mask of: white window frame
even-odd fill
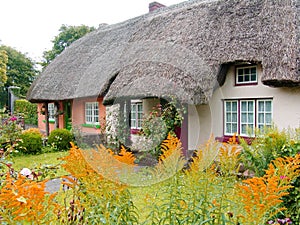
[[[49,121],[55,121],[55,110],[56,112],[55,108],[55,104],[53,103],[48,103],[48,111]]]
[[[266,127],[270,127],[272,126],[273,112],[273,101],[270,99],[261,99],[257,100],[257,127],[261,130],[265,129],[263,128]],[[267,102],[271,102],[270,111],[266,111],[267,106],[266,105]],[[264,109],[262,110],[260,110],[259,103],[263,103],[264,105]],[[263,122],[260,122],[260,118],[259,120],[260,114],[263,115]],[[266,121],[266,119],[269,114],[271,118],[271,120],[270,121]]]
[[[245,136],[252,136],[254,135],[255,127],[255,122],[256,118],[255,114],[256,110],[255,100],[240,100],[239,103],[239,118],[240,116],[239,125],[240,125],[239,130],[240,135]],[[246,103],[246,110],[243,110],[243,103]],[[252,110],[249,109],[249,103],[252,103]],[[243,126],[246,126],[245,130],[243,132]],[[244,115],[245,117],[245,121],[243,121]],[[253,121],[251,122],[250,120],[251,120]],[[251,119],[249,118],[253,118]]]
[[[97,102],[85,102],[85,122],[86,124],[99,125],[99,103]]]
[[[238,111],[239,105],[238,107],[238,102],[237,100],[233,100],[231,101],[229,100],[224,102],[224,125],[225,131],[224,129],[225,135],[233,135],[238,132]],[[233,103],[236,103],[236,109],[238,110],[234,111],[232,109]],[[230,103],[230,107],[231,107],[230,111],[227,110],[227,104],[225,103]],[[227,132],[227,125],[230,125],[230,131],[232,132]],[[232,121],[234,120],[232,119],[234,114],[236,114],[236,121]],[[236,124],[236,132],[233,131],[233,125]],[[228,121],[228,116],[230,117],[230,121]]]
[[[239,85],[256,84],[258,83],[258,74],[257,67],[256,65],[252,66],[254,65],[250,66],[242,66],[236,67],[236,84]],[[252,80],[252,77],[253,75],[251,71],[253,69],[255,68],[255,80]],[[245,74],[245,70],[246,70],[249,69],[250,71],[250,73]],[[242,77],[243,79],[243,81],[239,81],[239,77]],[[249,80],[247,82],[246,77],[247,76],[249,76]],[[241,74],[239,74],[239,71],[243,71],[243,73]]]
[[[130,125],[131,129],[140,129],[142,128],[143,112],[143,105],[142,101],[131,101],[130,121]],[[137,110],[139,109],[139,106],[141,106],[141,110]],[[134,105],[135,109],[134,111],[133,107]]]
[[[227,99],[223,101],[224,109],[223,117],[224,125],[224,136],[231,136],[235,134],[240,135],[246,137],[253,137],[255,132],[254,132],[257,128],[261,130],[265,127],[271,127],[273,119],[273,98],[263,98],[259,99]],[[232,129],[232,120],[228,121],[227,117],[228,113],[229,112],[232,118],[233,113],[237,113],[237,125],[238,129],[237,132],[233,132],[231,128],[231,132],[227,132],[227,125],[230,125]],[[227,102],[233,103],[231,102],[237,102],[237,109],[235,112],[227,110]],[[242,102],[253,102],[253,109],[249,111],[248,104],[246,111],[242,111]],[[242,125],[248,125],[246,124],[253,125],[253,130],[247,129],[246,132],[242,132]],[[263,110],[259,110],[259,106],[260,102],[264,104]],[[242,122],[242,116],[244,112],[246,116],[246,120]],[[263,121],[259,121],[259,115],[263,115]],[[267,103],[271,103],[267,111],[266,109]],[[249,118],[252,114],[252,123]]]

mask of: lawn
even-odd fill
[[[49,168],[60,165],[62,162],[60,158],[65,156],[69,153],[67,152],[55,152],[51,153],[47,153],[35,155],[25,155],[15,156],[13,159],[13,166],[15,170],[19,171],[23,168],[29,168],[31,169],[36,168],[47,165]],[[60,167],[58,168],[56,176],[66,175],[66,171],[62,168]]]

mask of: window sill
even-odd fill
[[[56,123],[55,122],[55,120],[53,119],[49,119],[49,123],[52,124]],[[44,123],[46,123],[46,120],[43,120]]]
[[[97,124],[81,124],[82,127],[90,128],[94,128],[99,129],[101,128],[101,126]]]
[[[239,139],[243,139],[249,144],[251,144],[254,139],[254,137],[237,136],[236,136],[236,139],[237,143],[240,143]],[[214,139],[220,142],[226,142],[226,143],[234,136],[225,135],[224,136],[218,137],[217,137]]]
[[[131,134],[139,134],[141,130],[142,129],[131,128],[130,131]]]
[[[258,82],[251,82],[247,83],[235,83],[235,86],[253,86],[258,85]]]

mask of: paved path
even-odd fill
[[[45,190],[48,192],[52,193],[56,192],[60,190],[61,180],[61,178],[54,178],[56,179],[49,180],[46,184]]]

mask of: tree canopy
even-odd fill
[[[96,28],[92,27],[89,27],[85,25],[78,26],[74,26],[62,25],[59,30],[59,34],[52,41],[53,45],[52,49],[43,53],[43,57],[44,59],[42,63],[41,64],[44,68],[57,56],[67,47],[73,42],[78,39],[82,37]]]
[[[7,79],[6,70],[6,66],[8,62],[8,58],[7,53],[5,50],[0,50],[0,87],[4,85],[6,83]]]
[[[32,82],[35,78],[38,73],[37,69],[35,67],[35,62],[28,57],[24,54],[8,46],[2,45],[0,48],[0,52],[6,52],[7,56],[6,72],[7,80],[5,84],[0,89],[0,96],[1,98],[0,103],[2,106],[6,104],[8,94],[6,89],[10,86],[17,86],[21,88],[19,93],[21,96],[25,96]]]

